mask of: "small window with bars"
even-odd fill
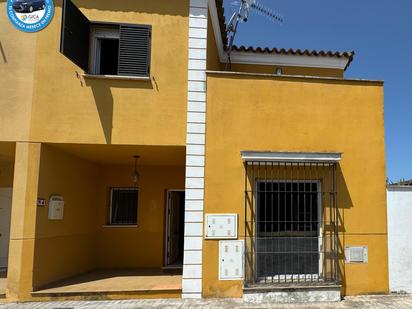
[[[86,72],[95,75],[150,77],[151,30],[151,26],[147,25],[99,22],[92,22],[69,0],[64,0],[63,3],[61,37],[60,52],[81,68]]]
[[[245,275],[244,283],[246,287],[278,284],[285,285],[316,285],[320,283],[340,283],[339,258],[342,254],[338,235],[340,218],[337,200],[336,164],[325,162],[270,162],[269,161],[245,161],[245,224],[244,228],[245,242]]]
[[[110,225],[137,225],[138,196],[138,188],[110,188]]]

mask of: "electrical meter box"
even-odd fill
[[[49,220],[63,220],[64,208],[64,200],[62,196],[56,195],[52,195],[49,200],[49,204],[48,217]]]
[[[237,239],[238,219],[238,214],[206,214],[205,237],[207,239]]]
[[[220,240],[219,243],[219,280],[242,280],[244,275],[244,240]]]
[[[354,246],[352,247],[345,247],[345,262],[348,263],[368,263],[368,247],[366,246]]]

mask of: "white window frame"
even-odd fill
[[[101,39],[109,39],[120,40],[120,34],[119,27],[113,26],[94,26],[91,31],[91,39],[90,58],[89,56],[90,62],[90,73],[94,75],[100,75],[100,67],[101,45]]]

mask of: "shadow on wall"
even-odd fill
[[[132,80],[134,81],[121,80],[97,79],[85,78],[84,82],[86,86],[91,88],[98,113],[107,144],[112,144],[113,118],[113,113],[115,101],[113,97],[112,90],[113,88],[117,88],[142,89],[146,89],[153,90],[153,86],[152,82],[146,81],[140,81]],[[115,104],[121,104],[121,100],[117,100]]]
[[[137,12],[153,14],[169,15],[173,15],[188,16],[189,4],[189,0],[182,1],[180,5],[176,5],[176,1],[164,0],[149,1],[145,0],[119,0],[115,1],[109,0],[100,0],[96,1],[84,0],[72,0],[75,5],[80,8],[91,9],[103,10],[115,12],[121,11],[126,12]],[[59,0],[56,6],[61,6],[62,2],[63,1]]]
[[[304,83],[313,84],[340,85],[345,84],[343,85],[348,85],[356,87],[364,87],[368,85],[372,86],[377,85],[382,86],[384,81],[378,80],[374,81],[364,80],[359,80],[340,78],[324,78],[320,77],[312,78],[308,75]],[[255,76],[254,74],[253,79],[255,81],[270,81],[277,82],[275,81],[290,82],[297,82],[297,76],[282,76],[280,77],[275,75],[267,76]],[[247,75],[242,76],[236,75],[228,75],[224,78],[232,80],[249,80],[252,78]],[[212,73],[209,73],[208,76],[217,76]]]
[[[264,180],[268,177],[270,182],[272,178],[275,182],[284,183],[291,182],[312,181],[317,180],[321,181],[322,211],[325,215],[322,220],[326,220],[323,224],[324,254],[324,262],[323,266],[327,276],[334,275],[337,271],[337,279],[342,281],[342,288],[345,292],[345,270],[344,266],[345,256],[344,252],[345,244],[345,233],[346,231],[344,218],[345,210],[353,207],[353,202],[346,182],[345,177],[339,164],[336,165],[335,176],[336,181],[335,186],[337,194],[336,199],[338,209],[337,213],[336,225],[330,222],[329,216],[334,210],[331,194],[333,191],[333,179],[332,168],[325,166],[317,168],[319,166],[314,164],[313,171],[309,173],[305,168],[288,165],[275,165],[274,171],[272,164],[260,166],[256,169],[254,165],[248,169],[245,193],[245,205],[247,208],[245,212],[249,217],[246,221],[249,222],[260,220],[259,210],[257,206],[259,193],[265,195],[265,191],[268,190],[269,196],[265,197],[265,208],[261,211],[266,213],[266,198],[270,206],[273,198],[273,194],[275,194],[275,201],[286,208],[286,203],[293,204],[293,196],[297,196],[295,191],[290,200],[279,198],[279,194],[282,195],[293,189],[288,189],[280,187],[276,190],[269,187],[258,188],[257,180]],[[256,233],[259,223],[246,223],[246,238],[252,236]],[[337,226],[339,236],[336,243],[331,239],[335,239],[335,226]],[[272,221],[281,229],[286,224],[279,221]],[[285,217],[287,213],[293,217],[293,211],[289,212],[285,211]],[[337,252],[337,263],[339,267],[333,261]],[[281,221],[286,220],[301,220],[299,219],[286,219],[286,217]],[[253,263],[253,260],[248,259],[246,263]],[[293,205],[299,205],[298,198]],[[263,224],[262,228],[266,229],[268,224]],[[329,249],[332,243],[334,249]],[[276,217],[270,217],[274,220]],[[292,242],[292,236],[289,241]],[[276,200],[276,193],[278,197]]]
[[[344,217],[345,211],[338,211],[338,229],[340,237],[338,237],[338,265],[339,277],[341,281],[343,294],[346,294],[346,285],[345,252],[345,233],[346,231],[344,223],[345,221]],[[337,186],[338,196],[338,208],[341,210],[352,208],[354,206],[346,183],[345,178],[340,165],[338,163],[336,171]]]

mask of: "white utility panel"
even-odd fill
[[[52,195],[49,200],[49,204],[48,217],[49,220],[63,220],[64,210],[64,200],[62,196],[56,195]]]
[[[243,280],[244,260],[244,240],[225,240],[223,241],[219,241],[219,280]]]
[[[205,227],[206,231],[206,239],[237,239],[238,218],[238,214],[206,214],[206,223]]]
[[[353,247],[346,247],[345,250],[345,262],[348,263],[367,263],[368,261],[368,247],[364,246],[355,246]]]

